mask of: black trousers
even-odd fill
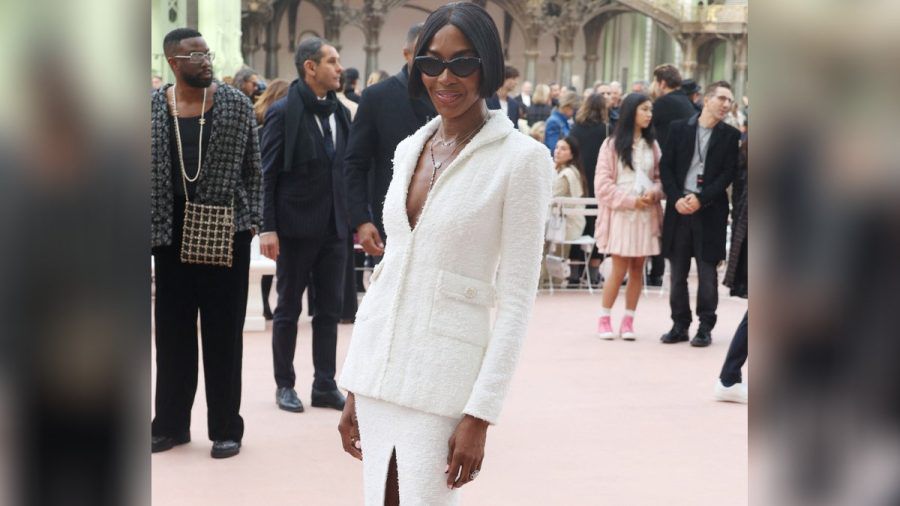
[[[181,230],[176,222],[176,244],[154,250],[156,289],[155,313],[156,371],[155,417],[152,422],[152,435],[178,437],[189,434],[192,407],[198,382],[197,320],[199,311],[207,408],[208,436],[211,441],[226,440],[241,441],[244,431],[244,423],[240,415],[243,331],[247,303],[251,232],[240,232],[235,235],[233,264],[231,268],[181,263],[179,258]]]
[[[665,257],[662,255],[658,255],[650,257],[650,262],[648,262],[650,267],[648,275],[650,277],[662,277],[665,272]]]
[[[747,359],[748,353],[748,315],[746,311],[744,316],[737,328],[728,350],[720,375],[720,379],[725,386],[730,386],[736,383],[742,383],[742,377],[741,369]]]
[[[314,369],[314,388],[324,390],[335,388],[337,327],[342,309],[347,250],[346,239],[340,239],[336,235],[322,238],[279,238],[280,249],[276,267],[276,286],[278,301],[273,320],[273,351],[274,373],[277,386],[293,388],[296,380],[293,364],[296,346],[297,327],[301,309],[301,297],[312,275],[312,281],[315,291],[316,307],[312,322],[312,349]]]
[[[715,326],[717,317],[716,312],[718,301],[718,287],[716,263],[703,261],[701,257],[702,248],[701,243],[702,231],[700,217],[692,215],[678,215],[675,226],[673,248],[669,259],[671,264],[671,278],[670,301],[671,317],[675,325],[685,328],[690,326],[692,319],[687,279],[689,274],[691,258],[695,259],[697,267],[699,284],[696,305],[697,314],[701,327],[711,331]]]

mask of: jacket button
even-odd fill
[[[475,297],[477,294],[477,290],[474,288],[470,287],[468,288],[467,288],[465,292],[465,296],[470,299]]]

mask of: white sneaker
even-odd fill
[[[729,387],[725,387],[721,381],[722,380],[717,380],[714,390],[714,396],[715,400],[723,402],[730,402],[747,404],[748,400],[748,389],[746,383],[736,383]]]

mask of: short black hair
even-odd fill
[[[520,75],[519,71],[514,67],[510,66],[505,66],[504,71],[504,79],[518,78]]]
[[[481,81],[479,87],[479,95],[483,98],[491,97],[502,85],[504,80],[504,61],[499,33],[495,23],[485,9],[474,3],[468,2],[455,2],[444,5],[436,10],[427,18],[417,42],[414,57],[423,55],[434,36],[439,30],[448,25],[456,26],[468,39],[481,61]],[[408,89],[410,95],[414,97],[421,96],[425,90],[420,71],[413,65],[410,71]]]
[[[311,60],[318,64],[323,56],[322,47],[329,44],[326,40],[318,37],[311,37],[300,42],[296,50],[294,62],[299,76],[301,80],[305,78],[305,71],[303,66],[305,61]]]
[[[191,38],[202,37],[202,34],[198,31],[194,29],[185,27],[186,28],[178,28],[171,31],[164,37],[163,45],[164,53],[167,57],[172,56],[182,40]]]

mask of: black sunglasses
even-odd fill
[[[459,77],[466,77],[472,74],[480,68],[482,60],[477,57],[459,57],[446,61],[430,56],[417,56],[414,61],[416,68],[426,75],[433,77],[438,77],[447,67],[455,75]]]

